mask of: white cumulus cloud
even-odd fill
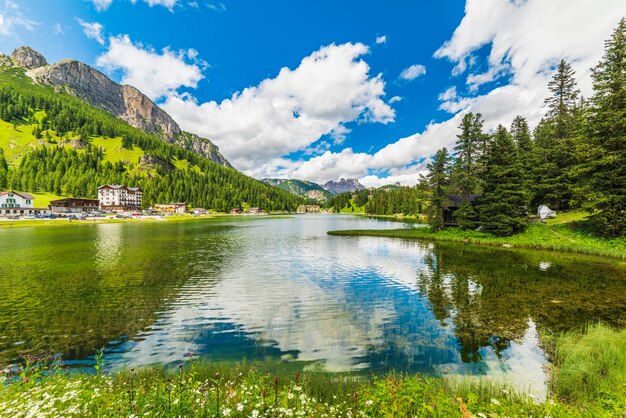
[[[387,36],[385,35],[380,36],[376,37],[376,44],[385,44],[387,41]]]
[[[83,29],[84,34],[89,38],[95,40],[102,45],[104,45],[105,41],[103,34],[103,29],[104,29],[103,25],[97,22],[87,22],[82,20],[78,18],[77,20],[80,25]]]
[[[527,117],[532,125],[536,124],[543,114],[543,101],[548,93],[547,84],[552,75],[554,65],[562,58],[569,60],[575,69],[582,92],[588,97],[591,93],[590,68],[596,64],[603,54],[603,41],[609,37],[621,17],[626,15],[626,2],[619,0],[603,0],[592,5],[585,1],[555,0],[548,2],[537,0],[516,1],[498,0],[487,2],[480,0],[467,0],[465,16],[450,39],[436,53],[437,57],[449,59],[455,66],[453,74],[464,74],[476,59],[476,50],[487,45],[490,49],[486,72],[481,74],[467,74],[466,83],[471,93],[478,86],[506,75],[510,76],[509,83],[477,96],[463,96],[453,87],[440,94],[441,108],[456,115],[447,120],[429,124],[423,132],[401,139],[374,153],[355,153],[350,149],[334,152],[328,151],[307,161],[284,164],[275,170],[287,177],[321,180],[343,176],[359,177],[364,186],[375,186],[398,181],[404,184],[415,184],[429,158],[438,149],[445,146],[450,149],[454,144],[460,119],[466,111],[482,112],[488,131],[500,123],[508,125],[517,114]]]
[[[114,37],[110,37],[108,50],[97,59],[96,64],[110,72],[122,72],[121,83],[134,86],[155,101],[167,95],[173,94],[176,90],[182,87],[196,88],[199,81],[204,77],[202,73],[205,63],[196,60],[197,52],[192,49],[181,51],[175,51],[165,48],[160,52],[139,43],[133,43],[127,34]]]
[[[282,68],[276,77],[264,80],[257,86],[249,87],[218,103],[214,101],[199,103],[191,95],[170,95],[163,106],[185,129],[212,139],[234,166],[250,174],[268,172],[274,167],[290,164],[288,160],[280,158],[293,152],[320,148],[314,145],[323,135],[331,135],[336,144],[341,143],[348,131],[344,124],[353,121],[387,123],[394,121],[395,111],[384,101],[385,85],[381,75],[370,76],[370,67],[361,57],[370,51],[365,45],[358,43],[324,46],[303,59],[296,69]]]
[[[405,69],[401,72],[400,77],[401,78],[405,80],[410,81],[415,79],[422,75],[426,75],[426,70],[425,66],[419,64],[415,64]]]

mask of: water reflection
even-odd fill
[[[19,352],[57,352],[83,366],[98,347],[105,346],[108,367],[157,363],[174,364],[183,361],[186,352],[196,352],[209,359],[224,360],[279,358],[302,362],[305,368],[328,371],[391,370],[469,374],[501,378],[523,387],[533,386],[541,394],[546,360],[539,343],[538,331],[578,329],[592,319],[617,324],[626,317],[626,269],[618,264],[584,257],[372,238],[327,237],[326,230],[354,228],[395,228],[397,224],[376,220],[334,216],[307,216],[290,219],[262,219],[222,224],[206,222],[141,225],[120,224],[89,227],[7,231],[0,250],[0,363],[13,362]]]

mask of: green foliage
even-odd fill
[[[617,402],[608,395],[618,390],[626,391],[626,330],[617,331],[601,323],[588,326],[582,336],[578,333],[569,333],[557,336],[554,342],[554,365],[556,370],[551,383],[551,390],[563,400],[582,403],[592,401],[596,399],[605,398],[607,403],[613,404],[616,408],[616,412],[623,412],[624,403]]]
[[[401,214],[405,216],[416,216],[422,214],[424,209],[425,191],[424,187],[418,185],[414,187],[400,186],[392,188],[383,188],[370,192],[371,196],[365,205],[365,213],[375,215],[392,215]]]
[[[488,140],[487,136],[482,131],[484,122],[480,113],[474,115],[472,112],[465,114],[459,127],[461,132],[457,135],[457,141],[454,149],[455,153],[454,167],[452,173],[452,181],[454,188],[458,190],[463,197],[465,202],[469,202],[471,194],[476,193],[481,189],[482,183],[480,175],[484,170],[484,156],[487,148]]]
[[[480,223],[484,230],[499,236],[511,235],[520,231],[526,226],[525,211],[526,194],[524,190],[523,171],[517,150],[509,133],[503,126],[499,125],[496,131],[490,148],[487,155],[487,169],[485,175],[484,192],[480,199]]]
[[[626,235],[626,19],[623,18],[609,40],[605,44],[605,54],[602,60],[593,70],[592,78],[595,93],[593,97],[588,121],[589,131],[583,149],[585,153],[583,162],[579,173],[584,184],[582,188],[587,194],[586,205],[590,210],[601,211],[597,216],[605,235],[610,236]]]
[[[448,206],[448,201],[447,197],[449,190],[450,162],[451,158],[446,148],[442,148],[436,153],[431,162],[427,165],[428,173],[425,179],[429,193],[429,205],[427,211],[429,222],[436,231],[443,227],[444,219],[444,209]]]
[[[6,159],[4,155],[4,151],[2,147],[0,147],[0,190],[3,190],[7,188],[8,180],[8,164]]]
[[[591,399],[572,399],[572,404],[554,398],[538,404],[530,394],[519,393],[502,384],[479,380],[458,382],[444,378],[413,375],[391,375],[370,379],[364,376],[327,374],[295,371],[287,365],[274,373],[266,372],[268,364],[226,364],[197,362],[193,360],[175,370],[156,367],[126,370],[111,374],[62,373],[58,365],[50,367],[37,360],[18,370],[11,369],[0,391],[0,416],[77,417],[159,416],[168,417],[212,417],[216,416],[251,417],[325,416],[332,417],[402,417],[537,416],[568,417],[611,417],[621,414],[626,397],[623,384],[617,385]]]

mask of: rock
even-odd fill
[[[174,169],[173,165],[167,161],[155,156],[145,154],[140,157],[139,164],[142,166],[152,166],[154,167],[159,166],[166,170],[166,171],[170,171]]]
[[[333,181],[329,181],[321,186],[326,190],[332,194],[336,195],[341,193],[358,191],[366,189],[365,187],[359,183],[358,179],[342,179],[337,182]]]
[[[81,62],[74,60],[63,60],[51,65],[32,69],[26,73],[36,82],[53,87],[57,90],[63,90],[82,99],[89,104],[122,119],[131,125],[146,132],[158,135],[169,143],[173,143],[207,158],[219,164],[231,167],[227,160],[221,154],[218,148],[210,140],[184,132],[172,118],[149,98],[134,87],[127,85],[119,85],[99,71]]]
[[[47,65],[47,61],[43,55],[31,48],[27,46],[22,46],[17,48],[12,52],[11,57],[17,65],[23,68],[30,69],[38,68]]]

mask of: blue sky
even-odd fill
[[[135,85],[168,111],[183,128],[213,140],[237,168],[255,177],[297,177],[321,182],[342,177],[359,177],[367,186],[395,182],[414,184],[431,154],[440,147],[453,145],[459,118],[467,111],[482,111],[489,130],[499,123],[508,124],[519,113],[535,123],[541,116],[545,87],[554,64],[563,57],[573,62],[584,94],[590,94],[589,69],[602,55],[602,42],[626,11],[626,2],[616,0],[580,1],[553,0],[549,4],[539,1],[480,0],[433,2],[318,1],[98,0],[0,0],[0,51],[7,53],[22,43],[36,48],[51,62],[73,57],[99,69],[117,81]]]

